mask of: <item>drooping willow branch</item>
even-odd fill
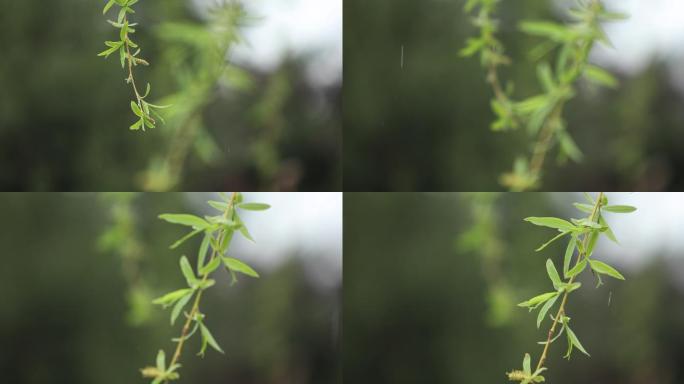
[[[617,81],[609,72],[588,63],[589,52],[597,42],[610,44],[601,26],[601,22],[625,19],[624,15],[607,12],[600,0],[576,0],[576,7],[568,9],[568,17],[573,20],[566,24],[544,21],[525,21],[520,24],[520,29],[525,33],[545,40],[530,53],[540,60],[552,52],[558,52],[552,59],[542,60],[537,66],[537,74],[543,93],[518,101],[512,99],[513,84],[502,87],[498,72],[500,66],[510,64],[511,60],[505,55],[503,46],[496,36],[499,21],[493,18],[500,0],[468,0],[465,11],[474,15],[473,24],[481,30],[478,37],[468,39],[466,47],[461,50],[461,56],[472,56],[479,53],[482,66],[487,70],[487,81],[492,87],[494,95],[491,104],[497,119],[490,127],[496,131],[516,129],[525,126],[527,132],[534,140],[531,153],[517,158],[512,171],[503,175],[500,180],[503,185],[514,191],[522,191],[539,187],[544,163],[550,149],[558,143],[561,157],[580,161],[583,155],[567,131],[563,115],[565,104],[576,96],[575,85],[583,77],[599,85],[611,87],[617,86]],[[549,64],[555,60],[554,65]]]
[[[185,313],[185,321],[179,337],[174,339],[176,347],[169,363],[167,364],[165,350],[159,350],[156,361],[156,366],[149,366],[141,370],[144,377],[153,379],[152,384],[166,383],[179,378],[180,358],[186,342],[198,331],[201,337],[201,347],[199,355],[203,357],[208,345],[223,354],[223,351],[205,324],[206,315],[201,311],[200,305],[204,291],[213,286],[217,282],[209,277],[223,264],[232,277],[232,283],[237,283],[237,272],[258,279],[258,273],[251,267],[242,261],[225,255],[236,230],[248,239],[254,241],[238,213],[238,209],[260,211],[270,208],[268,204],[256,203],[243,203],[241,193],[233,193],[230,197],[224,196],[224,201],[209,201],[210,206],[220,211],[220,215],[202,218],[188,214],[162,214],[160,218],[171,223],[191,227],[192,231],[172,245],[172,250],[197,234],[205,234],[199,249],[196,270],[192,267],[186,255],[180,258],[180,269],[186,280],[187,287],[169,293],[155,300],[154,303],[167,307],[174,306],[171,315],[171,324],[173,325],[185,307],[192,301],[191,310]]]
[[[601,192],[595,200],[588,195],[585,195],[590,204],[575,203],[576,208],[589,214],[587,218],[567,220],[554,217],[529,217],[524,220],[536,225],[555,229],[561,232],[536,250],[541,251],[553,242],[566,236],[571,236],[563,260],[563,280],[551,259],[547,259],[546,264],[547,273],[555,290],[538,295],[517,305],[527,308],[531,311],[541,307],[537,316],[537,327],[539,328],[546,315],[561,297],[561,302],[555,316],[552,316],[552,324],[546,336],[546,341],[540,342],[544,347],[536,366],[532,371],[530,354],[525,353],[522,370],[514,370],[507,373],[509,380],[519,381],[523,384],[543,382],[545,378],[541,375],[547,369],[544,365],[547,358],[550,345],[565,332],[567,339],[567,351],[564,357],[569,359],[574,347],[588,356],[590,356],[570,326],[570,318],[567,314],[566,307],[569,295],[583,285],[575,280],[588,266],[599,281],[597,287],[602,284],[602,275],[624,280],[624,276],[611,266],[592,257],[594,249],[600,236],[603,235],[616,242],[614,234],[603,217],[603,212],[628,213],[635,211],[634,207],[622,205],[608,205],[608,198]],[[576,250],[577,255],[573,265],[572,260]],[[560,326],[560,331],[556,330]]]
[[[230,75],[235,75],[239,71],[230,65],[226,58],[234,44],[240,41],[239,27],[246,18],[246,12],[240,1],[225,1],[210,9],[206,24],[183,22],[165,22],[156,29],[157,35],[165,44],[164,56],[171,72],[175,74],[178,91],[168,96],[163,100],[177,106],[167,114],[169,142],[164,152],[154,157],[145,175],[143,189],[153,191],[166,191],[172,189],[180,180],[186,160],[193,150],[202,160],[209,161],[220,151],[205,126],[203,115],[205,108],[215,99],[221,83],[226,81]]]
[[[141,92],[137,85],[134,77],[133,68],[139,65],[150,65],[147,61],[139,57],[141,50],[138,45],[130,38],[136,31],[133,27],[137,27],[137,23],[130,23],[128,15],[136,13],[133,7],[140,0],[109,0],[104,7],[103,14],[105,14],[115,5],[119,6],[117,21],[107,20],[111,25],[119,30],[119,41],[106,41],[105,44],[108,48],[97,55],[107,58],[118,50],[122,69],[127,68],[127,76],[125,81],[132,86],[135,98],[130,104],[131,109],[138,119],[134,124],[130,126],[130,130],[145,130],[145,128],[155,128],[157,121],[151,116],[153,115],[163,122],[163,119],[156,110],[168,107],[150,103],[145,100],[149,94],[151,89],[149,82],[144,93]]]

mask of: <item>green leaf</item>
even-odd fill
[[[187,214],[163,214],[158,217],[170,223],[177,224],[194,227],[192,228],[196,229],[205,229],[211,225],[205,220],[199,217],[193,215]]]
[[[537,74],[540,82],[544,88],[545,92],[550,93],[556,88],[556,84],[553,76],[551,68],[547,62],[537,65]]]
[[[185,288],[168,293],[161,297],[154,300],[152,304],[162,305],[166,308],[177,301],[187,294],[192,292],[192,289]]]
[[[212,335],[209,330],[204,324],[200,323],[200,328],[203,339],[213,348],[219,352],[223,354],[225,354],[225,353],[218,344]]]
[[[255,278],[259,278],[259,274],[255,270],[245,263],[237,259],[229,257],[223,257],[222,259],[225,265],[229,270],[239,272],[244,274]]]
[[[180,239],[173,243],[170,247],[170,249],[175,249],[183,243],[197,234],[203,231],[201,230],[203,229],[197,229],[193,231],[184,236]]]
[[[221,259],[219,257],[215,257],[206,265],[202,268],[201,268],[199,272],[201,276],[208,275],[215,271],[221,263]]]
[[[586,213],[592,213],[593,209],[593,206],[588,204],[577,203],[573,203],[574,206],[579,210]]]
[[[616,88],[619,84],[618,80],[611,74],[607,71],[599,67],[592,65],[587,65],[585,69],[584,75],[591,81],[599,85],[605,86],[611,88]]]
[[[599,217],[599,223],[606,228],[605,232],[604,233],[609,239],[616,243],[618,243],[618,242],[613,232],[601,214]]]
[[[569,232],[567,231],[565,231],[561,233],[548,241],[540,246],[534,251],[538,252],[544,249],[549,245],[555,241],[568,234]]]
[[[577,145],[572,137],[564,130],[563,130],[558,133],[560,145],[563,152],[565,154],[571,159],[576,162],[580,162],[584,156],[582,152]]]
[[[231,229],[226,229],[220,243],[218,248],[214,248],[218,250],[220,254],[224,254],[229,247],[231,243],[234,233],[235,232]]]
[[[557,295],[547,301],[544,305],[540,310],[538,314],[537,321],[537,327],[539,328],[544,318],[547,313],[553,306],[557,300],[559,296]]]
[[[222,212],[223,212],[227,209],[229,205],[227,203],[216,201],[208,201],[208,204],[214,208]]]
[[[240,203],[242,204],[238,204],[238,207],[242,209],[254,211],[261,211],[269,209],[271,207],[269,204],[259,203]]]
[[[142,127],[143,123],[143,119],[137,121],[137,122],[130,126],[130,130],[138,130]]]
[[[191,292],[182,297],[175,305],[172,311],[170,320],[171,324],[172,325],[173,325],[183,309],[191,299],[193,297],[194,291],[191,291]]]
[[[131,108],[134,113],[135,114],[139,117],[143,117],[143,114],[140,108],[135,101],[131,101]]]
[[[542,226],[557,229],[561,231],[573,231],[577,229],[577,227],[571,223],[565,220],[559,218],[551,217],[529,217],[524,219],[526,221],[538,226]]]
[[[570,40],[574,37],[574,33],[567,27],[561,24],[544,21],[524,21],[520,23],[520,29],[524,32],[531,35],[545,37],[555,41],[562,42]]]
[[[119,48],[119,46],[114,46],[116,47],[111,47],[102,52],[100,52],[97,56],[103,57],[101,56],[103,56],[106,58],[114,52],[118,50]]]
[[[163,350],[159,350],[156,360],[157,369],[158,369],[163,372],[167,371],[166,370],[165,357],[165,353]]]
[[[589,260],[592,269],[597,273],[607,275],[620,280],[625,280],[624,276],[611,266],[603,262],[596,260]]]
[[[577,237],[573,235],[569,242],[564,255],[564,260],[563,269],[564,275],[567,279],[568,278],[567,274],[569,270],[573,254],[574,254],[574,250],[576,246]]]
[[[554,287],[558,288],[559,285],[560,287],[561,282],[560,277],[556,269],[552,260],[551,259],[547,259],[546,266],[547,272],[554,286]]]
[[[107,13],[112,6],[116,3],[116,0],[110,0],[105,6],[103,11],[103,15]]]
[[[601,209],[604,211],[615,213],[630,213],[636,211],[637,209],[636,207],[625,205],[609,205],[611,206],[606,206]]]
[[[600,232],[595,230],[588,234],[589,238],[586,251],[586,257],[589,258],[593,255],[593,251],[600,235]]]
[[[199,271],[204,265],[204,263],[209,246],[212,235],[211,233],[205,233],[205,235],[200,246],[197,265],[197,270]]]
[[[193,270],[186,256],[185,255],[180,258],[180,267],[183,274],[189,286],[193,287],[197,285],[198,281],[194,274]]]
[[[530,353],[526,353],[524,357],[523,364],[523,370],[526,375],[531,375],[531,356],[528,354]]]
[[[518,304],[517,305],[521,307],[527,307],[534,308],[552,298],[558,296],[558,292],[549,292],[534,297],[526,301],[522,302]]]
[[[566,326],[566,333],[568,337],[569,343],[571,343],[587,356],[590,356],[584,348],[574,333],[570,328]]]
[[[585,259],[575,265],[572,269],[568,271],[565,275],[566,278],[571,278],[576,276],[580,273],[585,269],[587,264],[587,260]]]
[[[125,66],[126,51],[125,50],[123,46],[122,45],[119,49],[120,57],[120,61],[122,68],[122,70]]]

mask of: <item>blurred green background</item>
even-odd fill
[[[180,333],[180,325],[169,326],[169,311],[150,305],[150,299],[185,285],[177,262],[183,253],[195,261],[200,239],[194,239],[175,251],[167,247],[186,232],[184,228],[161,221],[156,217],[162,213],[216,214],[205,204],[208,199],[219,199],[213,194],[39,194],[3,193],[0,200],[0,211],[7,220],[0,231],[3,253],[0,275],[0,367],[3,383],[29,384],[48,383],[145,383],[138,369],[153,364],[158,348],[164,348],[169,356],[173,346],[171,339]],[[190,340],[182,356],[181,383],[270,383],[274,384],[339,383],[339,314],[341,302],[341,196],[284,194],[276,195],[245,194],[245,201],[258,201],[272,204],[270,211],[247,213],[242,216],[256,240],[256,244],[235,237],[229,254],[252,265],[261,275],[260,279],[240,278],[237,285],[230,287],[230,276],[224,270],[217,273],[217,285],[206,293],[202,303],[207,325],[227,354],[208,352],[203,360],[195,354],[200,350],[199,338]],[[328,206],[323,215],[306,210],[307,204],[313,207]],[[290,222],[288,229],[273,223]]]
[[[494,117],[490,107],[491,93],[477,59],[464,59],[458,55],[467,38],[477,32],[463,12],[465,1],[425,0],[346,0],[344,4],[344,176],[345,190],[356,191],[493,191],[502,189],[497,181],[500,174],[510,170],[517,154],[525,153],[528,139],[524,131],[495,133],[488,129]],[[557,168],[554,150],[545,168],[543,191],[578,191],[584,189],[630,190],[678,190],[684,187],[684,48],[684,8],[681,1],[615,0],[603,2],[611,9],[632,13],[630,20],[606,29],[616,49],[596,48],[591,61],[602,65],[618,76],[622,85],[616,90],[604,90],[581,84],[577,98],[571,101],[565,114],[570,132],[586,156],[582,163]],[[558,6],[572,1],[521,0],[500,2],[501,38],[515,65],[503,69],[503,79],[514,81],[516,98],[523,98],[538,93],[535,65],[526,55],[540,40],[525,36],[517,30],[517,22],[526,19],[558,19],[563,13]]]
[[[131,90],[116,56],[106,60],[96,55],[104,49],[104,41],[114,39],[118,32],[105,21],[117,16],[101,14],[106,1],[76,0],[45,1],[33,0],[16,2],[3,1],[0,14],[2,58],[0,64],[0,184],[1,190],[58,191],[166,190],[197,191],[220,189],[259,190],[341,190],[341,119],[340,115],[341,55],[336,55],[338,36],[314,29],[310,33],[323,38],[314,45],[301,39],[286,39],[287,35],[271,25],[286,5],[297,17],[314,17],[333,26],[342,15],[333,1],[327,14],[320,8],[312,12],[299,0],[296,4],[281,0],[243,2],[248,10],[237,26],[239,34],[250,37],[265,27],[272,36],[244,42],[230,51],[229,59],[234,65],[217,81],[201,81],[202,66],[187,64],[207,52],[207,46],[196,46],[195,36],[182,29],[174,39],[160,29],[166,22],[183,23],[202,31],[210,28],[207,6],[221,2],[190,0],[141,1],[135,5],[134,21],[140,23],[135,37],[151,67],[137,67],[136,80],[144,90],[146,81],[153,85],[150,102],[175,104],[167,113],[177,113],[186,118],[168,119],[167,124],[145,132],[128,131],[135,118],[130,109]],[[162,160],[175,155],[181,163],[179,175],[165,176]],[[188,116],[181,113],[183,108],[197,102]],[[334,59],[326,66],[319,63],[321,56]],[[181,134],[181,140],[174,139],[182,126],[190,133]],[[199,93],[192,86],[208,90]]]
[[[558,243],[537,254],[533,250],[553,236],[555,230],[533,226],[522,219],[529,216],[585,217],[570,204],[585,199],[579,194],[447,194],[435,193],[393,194],[346,193],[344,200],[344,323],[343,370],[347,382],[380,383],[507,383],[505,372],[520,368],[524,353],[529,352],[536,363],[543,348],[535,343],[545,339],[550,322],[543,322],[541,331],[536,328],[536,314],[515,305],[551,288],[543,263],[550,257],[559,265],[567,243]],[[628,215],[605,214],[619,241],[619,246],[602,237],[593,256],[614,266],[626,276],[626,282],[607,278],[598,290],[590,273],[581,275],[582,288],[570,298],[567,308],[575,332],[592,358],[575,351],[569,362],[562,359],[566,349],[564,336],[551,346],[547,362],[546,383],[650,383],[671,384],[684,382],[684,239],[681,235],[684,200],[682,194],[607,194],[611,204],[637,205],[638,211]]]

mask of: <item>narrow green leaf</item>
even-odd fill
[[[197,229],[187,234],[180,239],[173,243],[170,247],[170,249],[175,249],[186,241],[202,231],[202,229]]]
[[[223,212],[228,208],[228,204],[223,202],[215,201],[208,201],[208,204],[214,208],[222,212]]]
[[[557,300],[559,296],[557,295],[547,301],[544,305],[540,310],[538,314],[537,321],[537,327],[540,328],[540,326],[544,318],[547,313],[553,306]]]
[[[596,260],[589,260],[592,270],[600,274],[607,275],[620,280],[625,280],[624,276],[611,266],[603,262]]]
[[[597,230],[595,230],[586,236],[589,236],[589,240],[587,246],[586,253],[586,257],[589,258],[593,253],[593,251],[600,235],[600,232]]]
[[[599,223],[606,228],[605,232],[604,233],[609,239],[616,243],[618,243],[618,242],[613,232],[601,214],[599,217]]]
[[[193,215],[187,214],[163,214],[158,217],[170,223],[177,224],[194,227],[192,228],[196,229],[205,229],[211,225],[208,222],[201,218]]]
[[[540,246],[534,251],[538,252],[544,249],[549,245],[555,241],[568,234],[570,232],[565,231],[561,233],[548,241]]]
[[[558,288],[558,287],[561,283],[560,277],[556,269],[552,260],[547,258],[546,267],[548,275],[554,286],[554,287]]]
[[[181,270],[187,282],[190,287],[194,287],[197,283],[197,279],[194,274],[193,270],[186,256],[184,256],[186,255],[182,256],[180,260],[180,264]]]
[[[194,291],[191,291],[191,292],[182,297],[175,305],[172,311],[170,320],[171,324],[172,325],[173,325],[183,309],[191,299],[193,297]]]
[[[571,343],[587,356],[590,356],[584,348],[574,333],[570,328],[566,326],[566,332]]]
[[[572,231],[577,229],[577,227],[571,223],[565,220],[559,218],[551,217],[529,217],[524,219],[526,221],[538,226],[542,226],[557,229],[563,231]]]
[[[208,343],[210,346],[219,352],[223,354],[225,354],[225,353],[218,344],[209,330],[204,324],[200,323],[200,327],[201,333],[203,337]]]
[[[567,274],[569,270],[573,254],[574,254],[574,250],[576,246],[577,237],[573,235],[569,242],[564,255],[564,261],[563,268],[564,276],[568,279]]]
[[[223,257],[222,259],[225,265],[229,270],[239,272],[244,274],[255,278],[259,278],[259,274],[251,267],[245,263],[237,259],[229,257]]]
[[[558,292],[549,292],[534,297],[526,301],[519,303],[518,306],[523,307],[528,307],[532,308],[537,306],[558,295]]]
[[[524,32],[531,35],[545,37],[555,41],[561,42],[571,40],[574,36],[573,31],[561,24],[544,21],[524,21],[520,23],[520,29]]]
[[[583,260],[575,265],[572,269],[568,271],[565,275],[566,278],[571,278],[576,276],[582,272],[586,267],[587,263],[587,259],[583,259]]]
[[[591,81],[599,85],[602,85],[611,88],[617,88],[619,82],[612,74],[605,70],[599,67],[592,65],[587,65],[585,69],[584,75]]]
[[[165,356],[165,352],[163,350],[159,350],[156,360],[157,367],[160,371],[165,372],[166,370]]]
[[[611,206],[606,206],[601,209],[608,212],[617,213],[630,213],[636,211],[637,209],[636,207],[625,205],[609,205]]]
[[[204,263],[209,246],[212,235],[211,233],[205,233],[205,235],[200,246],[197,265],[197,270],[199,271],[204,265]]]
[[[591,213],[593,210],[593,206],[588,204],[577,203],[573,203],[574,206],[579,210],[586,213]]]
[[[130,126],[130,130],[138,130],[142,127],[143,121],[144,120],[138,120],[137,122]]]
[[[103,15],[107,13],[112,6],[116,3],[116,0],[110,0],[105,6],[103,11]]]
[[[242,203],[238,205],[239,208],[247,210],[256,211],[261,211],[269,209],[271,207],[269,204],[259,203]]]
[[[523,370],[526,375],[531,375],[531,356],[528,354],[530,353],[526,353],[524,357],[523,364]]]
[[[171,292],[165,295],[154,300],[153,304],[163,305],[165,307],[169,306],[177,301],[192,291],[192,289],[186,289],[182,289]]]
[[[215,271],[221,263],[221,259],[218,257],[213,258],[208,264],[201,268],[199,272],[201,276],[208,275]]]
[[[135,101],[131,101],[131,108],[134,113],[135,114],[139,117],[143,117],[143,114],[140,108]]]

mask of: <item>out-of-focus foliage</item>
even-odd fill
[[[384,0],[373,1],[347,0],[344,4],[344,118],[345,136],[344,177],[346,190],[442,190],[491,191],[502,189],[497,180],[502,169],[509,169],[520,151],[531,150],[528,132],[521,130],[494,135],[488,128],[492,123],[491,92],[477,60],[463,60],[459,53],[466,39],[478,33],[462,10],[466,1]],[[674,86],[663,63],[656,57],[648,69],[631,77],[618,76],[620,89],[600,89],[583,81],[575,89],[577,96],[566,104],[564,117],[577,145],[584,154],[581,164],[568,163],[560,171],[556,165],[568,156],[548,157],[544,163],[544,190],[676,190],[684,185],[684,115],[682,94]],[[515,83],[515,95],[537,95],[540,90],[534,62],[528,55],[541,41],[519,32],[518,21],[528,19],[564,22],[552,1],[521,0],[515,2],[501,1],[498,13],[499,38],[514,65],[500,67],[501,78]]]
[[[480,258],[482,266],[482,273],[489,290],[487,300],[489,307],[486,321],[493,326],[503,326],[508,324],[513,316],[514,304],[513,289],[510,285],[502,267],[505,253],[505,244],[501,237],[500,219],[497,203],[501,195],[500,193],[465,193],[461,195],[464,200],[464,204],[470,207],[472,224],[470,228],[458,235],[456,244],[459,254],[466,254],[471,253]]]
[[[104,62],[96,54],[102,50],[102,42],[112,38],[112,27],[103,20],[102,8],[107,2],[68,0],[49,2],[29,0],[10,4],[0,15],[3,32],[0,37],[3,54],[0,70],[0,183],[4,190],[137,190],[143,187],[153,190],[175,189],[182,190],[236,189],[241,190],[339,190],[341,186],[341,159],[340,84],[321,85],[312,81],[306,72],[310,57],[306,54],[291,55],[269,73],[246,65],[222,67],[232,59],[226,43],[233,43],[244,28],[259,28],[259,20],[242,17],[234,0],[204,19],[189,0],[142,1],[135,4],[136,44],[145,48],[145,59],[152,65],[136,67],[136,80],[153,84],[154,92],[149,101],[160,106],[168,95],[174,106],[160,111],[167,122],[144,134],[127,131],[131,124],[130,87],[121,79],[127,76],[111,62]],[[272,96],[275,83],[284,90],[275,108],[259,108]],[[227,57],[220,53],[226,47]],[[231,16],[231,24],[224,23]]]
[[[101,251],[115,255],[120,259],[122,275],[128,286],[127,298],[129,305],[128,312],[126,316],[127,320],[131,325],[138,326],[145,324],[150,320],[152,313],[152,295],[144,277],[141,272],[140,267],[146,252],[144,244],[140,239],[137,226],[134,204],[138,193],[112,192],[99,195],[102,204],[109,209],[111,223],[100,236],[98,240],[98,246]]]
[[[121,270],[121,258],[101,254],[98,238],[111,227],[110,206],[99,197],[92,194],[7,194],[0,199],[0,212],[13,220],[3,223],[0,238],[3,248],[3,266],[0,270],[0,289],[3,293],[0,309],[0,368],[3,373],[3,382],[21,384],[144,383],[139,370],[140,364],[156,354],[160,345],[167,345],[177,332],[169,328],[168,312],[152,307],[152,316],[142,326],[133,327],[124,319],[130,308],[126,296],[130,284]],[[211,309],[212,323],[212,334],[219,341],[226,355],[210,354],[183,366],[182,383],[215,383],[238,382],[247,384],[314,383],[340,383],[338,325],[341,287],[325,288],[313,282],[298,252],[293,251],[284,263],[260,270],[261,280],[241,279],[240,284],[230,288],[230,278],[220,280],[202,299],[202,307]],[[184,234],[182,228],[164,223],[156,217],[163,212],[194,212],[201,215],[211,212],[198,209],[184,194],[139,194],[131,202],[135,218],[135,231],[144,246],[144,255],[139,260],[140,269],[155,298],[185,281],[178,271],[178,255],[170,254],[168,246]],[[195,253],[201,240],[193,238],[179,248],[178,252]],[[188,358],[201,347],[199,338],[188,341]],[[108,199],[116,205],[128,197]],[[202,194],[197,200],[205,201],[214,197]],[[257,228],[251,228],[258,242]]]
[[[615,88],[619,81],[604,69],[589,63],[589,54],[597,43],[612,45],[603,29],[602,23],[624,19],[625,15],[608,12],[600,0],[577,0],[567,12],[567,16],[571,21],[563,24],[544,20],[527,20],[520,22],[519,28],[528,35],[542,38],[541,42],[528,53],[537,62],[536,69],[541,91],[520,101],[512,100],[514,87],[513,83],[503,83],[498,76],[499,66],[511,64],[511,59],[503,53],[504,48],[498,38],[499,21],[491,16],[496,14],[498,0],[469,0],[463,9],[471,15],[473,25],[481,30],[479,36],[468,39],[467,44],[461,51],[462,56],[469,57],[479,54],[481,64],[486,71],[486,78],[493,90],[494,96],[490,104],[497,119],[490,125],[493,131],[517,129],[523,124],[534,142],[530,153],[517,157],[512,171],[501,176],[501,183],[512,191],[521,191],[539,188],[542,183],[542,169],[549,152],[557,145],[560,160],[570,159],[580,163],[583,155],[568,131],[563,115],[565,104],[577,96],[575,89],[579,80],[586,79],[597,85]]]
[[[482,260],[462,251],[454,252],[454,238],[472,230],[471,201],[458,194],[377,194],[344,194],[344,267],[345,279],[343,320],[345,328],[343,358],[345,380],[356,382],[389,383],[494,383],[507,381],[504,372],[521,361],[521,345],[537,359],[543,347],[529,341],[543,341],[548,330],[538,330],[535,323],[536,315],[515,306],[515,314],[504,326],[494,327],[488,322],[490,285],[482,273]],[[674,384],[684,381],[684,369],[680,363],[684,356],[684,293],[673,279],[684,266],[684,258],[654,250],[661,257],[640,269],[627,269],[616,263],[628,282],[604,278],[604,285],[596,291],[593,277],[587,271],[579,280],[584,285],[566,305],[573,318],[573,329],[592,358],[576,353],[569,364],[562,359],[565,343],[552,344],[547,364],[554,369],[545,373],[546,381],[560,384],[585,382]],[[510,285],[515,304],[549,288],[549,277],[539,269],[544,259],[533,250],[548,239],[549,232],[536,229],[521,219],[527,216],[580,216],[569,204],[582,198],[579,194],[510,193],[500,196],[495,206],[502,254],[501,266]],[[556,260],[562,260],[567,244],[553,243],[543,252]],[[486,248],[487,240],[483,238],[480,247]],[[661,249],[677,249],[664,244]]]

